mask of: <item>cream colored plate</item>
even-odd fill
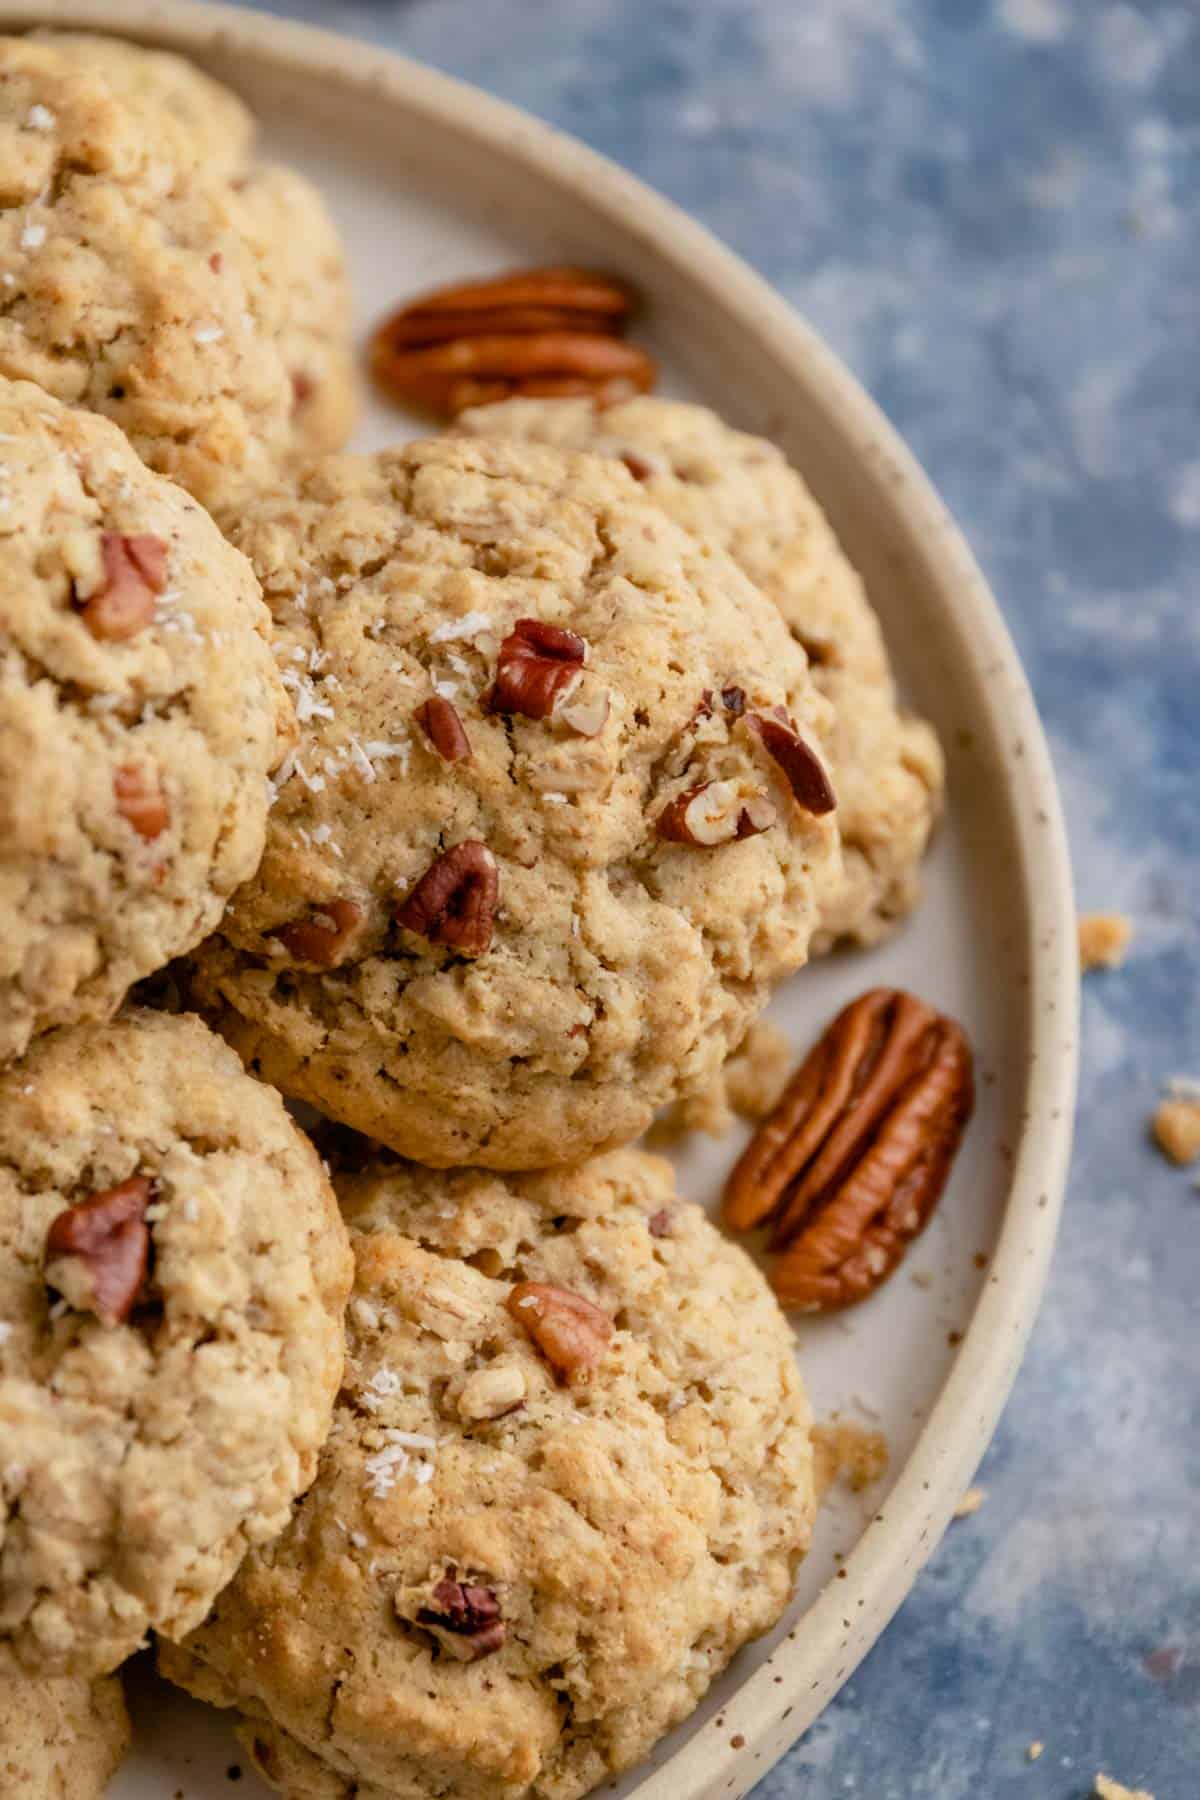
[[[667,203],[581,146],[474,90],[362,44],[219,6],[83,0],[3,5],[7,26],[52,21],[113,29],[192,53],[242,92],[261,114],[270,150],[294,160],[323,186],[350,245],[362,330],[388,305],[430,284],[525,262],[584,261],[631,276],[648,297],[649,332],[674,392],[708,401],[739,423],[777,438],[805,473],[867,578],[908,693],[939,725],[951,759],[950,814],[930,864],[927,901],[917,919],[887,948],[805,970],[772,1009],[800,1051],[839,1004],[870,984],[903,983],[955,1013],[969,1029],[981,1066],[980,1105],[939,1215],[891,1286],[853,1316],[798,1325],[800,1356],[820,1414],[837,1408],[889,1437],[893,1472],[882,1487],[827,1507],[792,1610],[778,1632],[740,1657],[706,1702],[620,1790],[641,1800],[711,1800],[744,1793],[817,1715],[883,1629],[942,1533],[996,1424],[1036,1311],[1054,1239],[1069,1149],[1074,1084],[1077,990],[1073,903],[1059,804],[1040,726],[1013,647],[979,570],[919,469],[862,391],[795,315],[741,263]],[[113,1800],[228,1800],[227,1767],[237,1758],[227,1719],[193,1705],[147,1678],[134,1684],[140,1748],[113,1787]],[[681,1162],[689,1192],[713,1201],[736,1145],[696,1143]],[[362,447],[413,433],[414,422],[377,409],[363,422]],[[250,1800],[266,1792],[249,1774],[236,1793]]]

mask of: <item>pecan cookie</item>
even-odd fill
[[[91,1682],[69,1678],[60,1680],[0,1679],[0,1792],[18,1800],[100,1800],[130,1744],[130,1726],[119,1679],[111,1677]]]
[[[276,652],[300,720],[301,744],[281,768],[264,861],[197,958],[197,996],[249,1064],[283,1090],[421,1162],[520,1168],[569,1161],[637,1137],[658,1106],[710,1079],[778,981],[803,964],[823,889],[837,874],[837,831],[818,747],[829,715],[775,610],[716,549],[699,546],[644,497],[627,472],[596,458],[461,438],[309,465],[297,488],[265,498],[237,536],[260,575],[276,622]]]
[[[277,292],[280,320],[278,344],[292,388],[289,448],[304,455],[342,447],[352,433],[357,415],[357,386],[350,330],[350,294],[341,241],[321,197],[311,184],[291,169],[253,161],[255,121],[238,97],[183,58],[121,40],[88,33],[44,31],[35,35],[87,73],[101,78],[121,102],[136,112],[146,137],[191,174],[212,182],[232,184],[241,202],[244,228],[265,278]]]
[[[232,1052],[194,1019],[131,1011],[109,1024],[73,1027],[45,1037],[0,1078],[0,1683],[21,1675],[104,1674],[136,1649],[150,1627],[172,1637],[194,1628],[251,1545],[273,1538],[314,1473],[343,1366],[342,1314],[352,1272],[345,1234],[322,1164],[271,1091],[247,1078]]]
[[[919,893],[919,864],[941,804],[944,774],[941,752],[931,727],[898,705],[882,635],[863,586],[807,487],[775,446],[730,428],[709,410],[647,396],[598,410],[588,400],[516,400],[463,414],[458,427],[480,434],[546,442],[621,458],[656,501],[681,525],[721,546],[777,605],[792,634],[808,653],[817,687],[830,699],[836,716],[831,758],[844,854],[844,881],[823,913],[814,949],[828,948],[837,939],[874,943],[915,906]]]
[[[193,499],[143,467],[119,431],[104,420],[64,408],[31,384],[0,381],[0,931],[0,1060],[21,1052],[35,1031],[113,1011],[130,985],[203,937],[215,924],[231,891],[255,870],[262,850],[268,801],[266,777],[289,741],[291,709],[264,636],[268,620],[253,573]]]
[[[339,1184],[357,1258],[343,1393],[317,1479],[276,1544],[251,1555],[196,1634],[161,1653],[164,1672],[205,1700],[242,1711],[244,1742],[260,1771],[294,1800],[390,1800],[390,1796],[573,1800],[632,1764],[691,1711],[740,1645],[771,1627],[784,1609],[814,1515],[809,1413],[786,1325],[754,1265],[675,1192],[667,1163],[627,1150],[574,1169],[502,1180],[474,1170],[443,1174],[386,1162]]]
[[[29,33],[29,40],[47,45],[80,72],[102,79],[119,100],[137,115],[139,127],[152,149],[182,167],[215,177],[236,175],[250,163],[257,126],[247,106],[229,89],[182,56],[98,33],[48,28]]]
[[[0,374],[34,381],[62,401],[114,418],[147,464],[177,480],[215,513],[236,513],[257,487],[269,483],[289,450],[293,393],[280,345],[284,316],[281,291],[231,182],[211,180],[180,167],[144,128],[142,109],[122,101],[102,78],[84,73],[68,53],[43,43],[3,38],[0,48]]]

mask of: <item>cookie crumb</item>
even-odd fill
[[[880,1432],[867,1430],[852,1423],[835,1418],[815,1427],[813,1432],[815,1485],[818,1497],[823,1500],[835,1481],[841,1477],[852,1491],[859,1492],[886,1475],[889,1462],[889,1452],[886,1437]]]
[[[1079,957],[1082,971],[1086,972],[1100,967],[1113,968],[1121,966],[1133,934],[1133,922],[1128,916],[1117,913],[1080,914],[1078,923]]]
[[[1095,1776],[1094,1791],[1094,1800],[1155,1800],[1146,1790],[1131,1790],[1105,1774],[1099,1773]]]
[[[971,1516],[978,1512],[985,1502],[986,1496],[986,1490],[979,1486],[972,1486],[963,1495],[954,1511],[954,1518],[959,1519]]]
[[[1169,1098],[1160,1103],[1152,1118],[1152,1131],[1158,1147],[1173,1162],[1181,1166],[1192,1162],[1200,1153],[1200,1097],[1186,1097],[1180,1092],[1178,1097]]]
[[[1029,1744],[1026,1753],[1027,1761],[1034,1762],[1040,1758],[1044,1751],[1044,1743],[1040,1740],[1035,1740]]]

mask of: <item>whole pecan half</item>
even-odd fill
[[[910,1241],[923,1229],[939,1199],[974,1103],[972,1054],[961,1027],[911,995],[894,989],[875,989],[845,1007],[804,1062],[734,1168],[725,1189],[724,1217],[734,1231],[771,1223],[771,1247],[780,1253],[771,1278],[782,1304],[810,1310],[829,1310],[862,1301],[894,1271]]]
[[[585,1381],[605,1354],[613,1334],[613,1323],[601,1308],[577,1293],[547,1283],[521,1282],[510,1291],[506,1307],[565,1385]]]
[[[61,1259],[78,1260],[79,1271],[68,1270],[60,1276],[71,1302],[94,1312],[103,1324],[113,1326],[126,1320],[132,1312],[148,1272],[151,1239],[145,1216],[154,1189],[150,1178],[138,1176],[98,1193],[56,1215],[49,1228],[45,1248],[45,1262],[50,1286],[59,1287],[51,1277],[60,1272],[53,1267]],[[82,1283],[75,1277],[82,1272]]]
[[[133,765],[123,765],[114,770],[113,781],[114,801],[118,814],[128,822],[137,834],[148,841],[158,837],[169,823],[169,811],[166,800],[155,776],[148,775]]]
[[[829,777],[817,752],[806,742],[781,707],[776,717],[755,713],[745,714],[745,726],[760,742],[785,775],[798,805],[810,814],[823,815],[835,809],[836,799]]]
[[[578,634],[537,619],[519,619],[500,645],[495,678],[486,703],[496,713],[519,714],[536,719],[544,719],[578,686],[587,652],[587,642]]]
[[[665,807],[655,822],[656,833],[663,839],[703,848],[710,848],[758,834],[768,829],[776,820],[775,807],[765,793],[734,780],[716,780],[696,785],[678,796]]]
[[[436,751],[445,762],[452,763],[468,759],[471,755],[470,741],[459,714],[451,701],[440,695],[434,694],[415,709],[414,717]]]
[[[453,417],[468,407],[494,402],[514,395],[589,395],[603,403],[651,389],[656,375],[655,363],[645,352],[619,340],[635,301],[625,284],[572,267],[520,271],[493,279],[441,289],[397,310],[375,331],[370,362],[378,384],[394,398],[442,417]]]
[[[357,929],[365,917],[362,907],[350,899],[337,898],[313,911],[306,917],[277,928],[271,935],[278,939],[294,961],[313,964],[321,968],[330,969],[338,966],[347,959]]]
[[[490,946],[499,891],[499,873],[494,856],[480,840],[465,840],[440,855],[396,909],[394,918],[401,927],[466,955],[481,955]]]
[[[497,1595],[492,1588],[481,1583],[459,1581],[455,1567],[451,1566],[444,1577],[435,1584],[429,1596],[430,1604],[417,1610],[417,1623],[435,1631],[448,1649],[462,1660],[476,1660],[501,1650],[506,1638],[506,1627]],[[446,1645],[441,1633],[448,1634],[458,1642]]]
[[[95,638],[104,641],[120,641],[133,636],[153,620],[157,597],[166,588],[167,544],[152,534],[125,534],[105,530],[101,535],[102,585],[77,603],[84,623]]]

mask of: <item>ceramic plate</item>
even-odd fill
[[[321,185],[346,235],[362,332],[393,303],[431,285],[527,262],[585,262],[626,274],[647,297],[645,336],[662,359],[668,392],[709,402],[738,424],[777,439],[811,483],[869,584],[907,694],[938,725],[950,760],[948,815],[929,863],[926,899],[917,917],[882,950],[839,956],[802,972],[771,1009],[800,1052],[846,999],[878,983],[904,984],[962,1019],[977,1050],[979,1107],[940,1210],[893,1282],[860,1310],[840,1319],[797,1321],[798,1352],[819,1416],[835,1411],[887,1435],[891,1473],[880,1485],[826,1505],[788,1617],[773,1635],[743,1653],[697,1711],[618,1791],[641,1800],[707,1800],[744,1794],[825,1705],[883,1629],[943,1531],[995,1426],[1034,1317],[1054,1239],[1068,1153],[1074,1079],[1077,987],[1073,903],[1059,807],[1042,732],[1012,644],[980,573],[926,480],[872,404],[809,329],[740,262],[664,201],[586,149],[475,90],[362,44],[219,6],[84,0],[4,5],[0,17],[8,27],[51,21],[108,29],[187,51],[240,91],[260,114],[269,153],[290,159]],[[227,1718],[195,1706],[143,1673],[132,1683],[140,1745],[112,1789],[113,1800],[229,1800],[228,1768],[238,1759]],[[739,1144],[694,1140],[680,1159],[686,1191],[713,1204]],[[358,444],[367,449],[415,433],[417,421],[376,405],[366,411]],[[248,1771],[237,1793],[248,1800],[267,1793]]]

